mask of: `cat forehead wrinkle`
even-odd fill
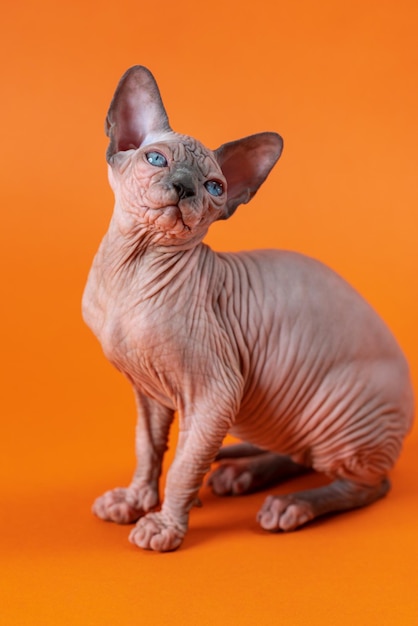
[[[179,142],[173,151],[173,158],[177,161],[184,161],[191,162],[198,166],[203,176],[206,177],[216,168],[216,161],[210,150],[207,149],[204,145],[190,137],[186,136],[181,136]]]

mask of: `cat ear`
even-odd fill
[[[109,162],[117,152],[136,149],[142,145],[148,136],[171,130],[167,116],[156,81],[150,71],[142,66],[133,66],[123,75],[117,87],[107,115],[105,127],[106,133],[110,140],[106,156]]]
[[[223,144],[214,153],[218,162],[227,181],[227,192],[226,213],[223,219],[230,217],[239,205],[249,202],[268,175],[280,156],[283,148],[283,140],[278,134],[269,132],[256,134],[233,142]]]

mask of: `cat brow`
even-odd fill
[[[176,150],[173,153],[174,159],[180,161],[185,160],[194,162],[199,168],[203,176],[207,177],[213,166],[213,160],[204,147],[199,142],[191,141],[188,137],[176,146]]]

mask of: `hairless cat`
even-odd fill
[[[203,480],[214,460],[221,461],[208,478],[214,492],[221,495],[247,493],[312,469],[329,475],[329,484],[301,492],[268,496],[256,517],[262,529],[291,531],[322,515],[368,505],[383,497],[390,488],[388,474],[400,452],[403,440],[412,425],[414,402],[407,362],[390,331],[368,304],[345,281],[321,263],[298,253],[270,250],[218,254],[202,242],[212,221],[229,218],[240,204],[249,202],[283,151],[281,136],[266,131],[209,150],[195,139],[172,131],[155,79],[145,67],[134,66],[120,80],[107,116],[109,180],[116,198],[111,223],[95,257],[83,298],[83,317],[102,344],[105,355],[132,382],[137,404],[136,452],[137,466],[130,486],[109,491],[95,501],[92,511],[101,518],[119,523],[135,523],[129,539],[139,547],[160,551],[174,550],[181,544]],[[163,502],[159,508],[159,479],[171,424],[176,411],[179,417],[179,435],[174,460],[168,472]],[[228,432],[240,439],[243,443],[221,448]]]

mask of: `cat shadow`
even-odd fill
[[[248,494],[228,496],[218,496],[207,486],[203,487],[200,493],[202,509],[192,510],[191,514],[189,530],[181,549],[191,549],[200,544],[215,541],[218,536],[235,535],[245,533],[261,536],[267,536],[272,533],[260,527],[256,520],[257,513],[268,495],[284,495],[304,490],[312,489],[329,484],[330,480],[323,475],[313,472],[303,476],[287,480],[280,483]],[[314,527],[334,515],[330,514],[314,520],[302,528]]]

